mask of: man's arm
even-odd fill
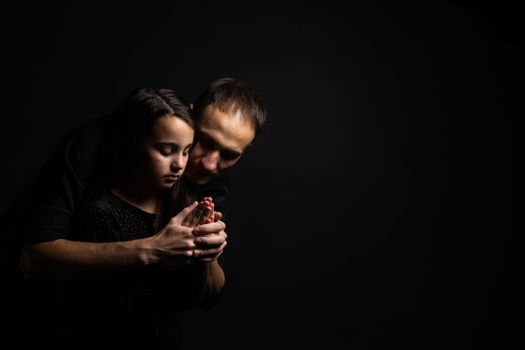
[[[225,283],[225,274],[217,258],[222,254],[227,243],[226,239],[227,235],[225,231],[213,232],[209,229],[211,224],[197,226],[192,232],[196,236],[195,241],[196,247],[194,255],[197,260],[205,263],[206,269],[206,284],[202,300],[200,304],[203,309],[211,309],[218,301],[222,293]],[[222,223],[222,221],[217,221],[217,223]]]
[[[193,229],[180,225],[186,217],[196,206],[197,201],[173,218],[160,232],[153,236],[131,241],[102,243],[80,242],[62,239],[41,243],[26,244],[21,254],[20,265],[25,277],[29,279],[83,279],[106,275],[112,272],[132,269],[138,266],[157,265],[170,268],[194,262],[194,251],[197,246],[194,241]],[[225,224],[220,222],[203,225],[204,232],[213,233],[224,232]],[[202,238],[212,247],[217,238],[213,240],[207,237]],[[217,249],[209,248],[203,250],[205,254],[209,255]]]
[[[225,283],[225,276],[221,266],[217,260],[206,263],[206,283],[204,291],[203,289],[201,300],[199,304],[203,309],[208,310],[212,308],[217,304],[219,300],[222,295]]]
[[[196,247],[194,254],[195,258],[204,263],[206,268],[206,289],[205,294],[209,299],[214,300],[213,305],[221,293],[224,286],[225,280],[224,272],[217,259],[222,253],[226,245],[227,234],[223,231],[219,232],[210,232],[206,226],[195,228],[193,232],[194,236],[201,237],[195,239]],[[183,224],[189,227],[196,227],[197,224],[204,225],[207,223],[218,221],[222,218],[222,213],[214,211],[214,205],[212,197],[204,197],[196,209],[191,213],[195,216],[189,215]]]
[[[81,242],[62,239],[58,239],[50,242],[27,244],[23,248],[20,260],[20,265],[25,278],[30,279],[60,280],[83,279],[101,276],[117,271],[129,269],[146,264],[147,249],[141,240],[122,242],[100,243]]]

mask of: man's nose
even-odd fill
[[[216,170],[218,166],[218,164],[220,157],[219,151],[215,151],[211,152],[208,152],[202,159],[202,164],[204,169],[209,172],[212,172]]]

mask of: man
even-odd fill
[[[169,266],[183,264],[195,258],[205,261],[214,261],[222,252],[226,241],[225,226],[221,221],[199,226],[193,230],[193,234],[200,237],[194,240],[194,245],[187,241],[179,239],[177,234],[180,229],[180,222],[166,227],[150,239],[115,243],[93,243],[74,241],[63,238],[47,241],[44,236],[36,239],[45,241],[25,245],[20,262],[25,275],[31,279],[51,279],[88,277],[114,269],[132,268],[138,265],[156,264]],[[185,176],[193,192],[212,196],[216,204],[220,205],[228,193],[227,179],[219,177],[233,167],[260,132],[264,124],[266,112],[257,95],[243,82],[235,79],[225,78],[213,82],[194,103],[194,113],[197,123],[197,134],[195,144],[191,150]],[[72,192],[78,192],[67,198],[59,198],[64,194],[46,193],[45,196],[55,201],[52,205],[41,203],[40,217],[50,216],[52,211],[58,212],[65,211],[69,217],[74,214],[75,203],[70,203],[82,197],[82,190],[87,184],[75,184],[65,190],[61,189],[68,195]],[[82,152],[96,152],[89,149],[91,145],[86,135],[77,136],[75,153],[68,155],[68,160],[82,159]],[[68,187],[73,180],[83,182],[79,178],[89,179],[89,175],[75,173],[77,169],[73,166],[67,170],[74,173],[61,175],[67,179],[59,185]],[[97,166],[96,161],[90,161],[88,165],[82,164],[77,165],[78,172],[86,172],[85,166]],[[105,136],[96,135],[97,139]],[[93,158],[92,154],[85,157]]]
[[[222,253],[226,244],[225,224],[221,221],[200,225],[192,229],[181,224],[187,212],[177,216],[156,234],[146,238],[123,242],[96,243],[83,241],[76,236],[74,231],[76,215],[87,193],[97,178],[95,170],[103,165],[100,160],[116,127],[103,118],[80,128],[71,134],[43,169],[33,187],[31,209],[24,213],[29,219],[17,228],[25,240],[20,259],[20,265],[26,280],[79,280],[105,276],[113,272],[132,271],[148,266],[155,266],[171,269],[199,262],[208,264],[209,278],[220,279],[212,284],[221,289],[224,283],[224,274],[217,259]],[[219,209],[221,204],[229,193],[227,173],[237,162],[262,129],[265,121],[266,111],[258,96],[243,82],[237,79],[225,78],[213,82],[196,100],[193,108],[197,124],[196,140],[189,156],[185,177],[190,193],[195,197],[211,196]]]

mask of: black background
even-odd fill
[[[432,1],[423,3],[358,1],[338,5],[326,2],[209,3],[190,1],[94,5],[89,2],[75,2],[65,7],[49,3],[4,6],[2,13],[2,111],[0,145],[2,172],[0,209],[4,209],[31,179],[59,141],[74,126],[116,107],[132,89],[142,86],[171,87],[191,101],[213,79],[232,75],[248,82],[262,97],[269,111],[266,129],[232,173],[234,181],[228,224],[229,244],[224,255],[228,281],[222,304],[210,312],[195,310],[186,316],[187,349],[221,348],[272,349],[315,347],[326,349],[409,348],[474,348],[485,344],[510,349],[519,341],[521,309],[516,231],[511,230],[516,209],[509,204],[517,198],[513,170],[519,137],[516,120],[524,114],[517,101],[522,97],[524,66],[523,25],[518,9],[504,2]]]

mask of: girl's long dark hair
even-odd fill
[[[134,164],[137,153],[143,140],[150,135],[157,120],[162,117],[167,116],[179,117],[194,129],[194,121],[189,106],[174,90],[168,89],[146,88],[139,88],[129,94],[122,105],[112,113],[113,134],[110,148],[106,160],[105,174],[101,182],[102,186],[97,192],[110,190],[114,186],[128,180],[130,175],[134,170]],[[175,213],[180,212],[190,201],[183,184],[180,179],[167,194],[163,197],[159,206],[155,229],[163,227]]]
[[[169,221],[173,217],[179,213],[187,206],[193,201],[192,197],[188,190],[184,177],[182,176],[171,188],[162,199],[159,205],[159,210],[157,218],[154,229],[157,231],[165,226]]]

